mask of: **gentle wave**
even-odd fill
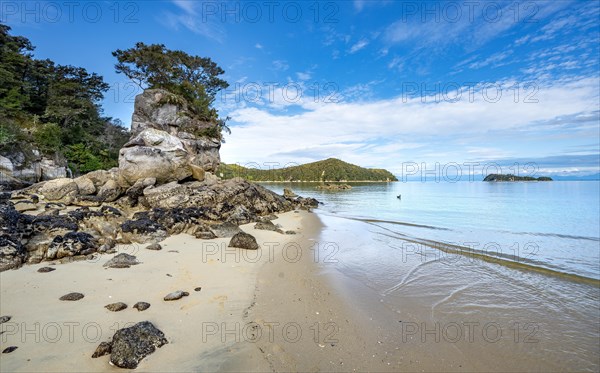
[[[439,230],[452,230],[446,228],[402,222],[378,219],[333,215],[339,218],[364,222],[385,231],[393,233],[393,235],[382,232],[372,232],[391,238],[422,245],[450,254],[462,255],[481,260],[486,262],[498,264],[509,268],[535,272],[544,274],[582,283],[585,283],[600,287],[600,279],[585,276],[565,271],[560,268],[554,267],[547,263],[527,258],[519,257],[519,260],[514,260],[514,255],[498,253],[491,254],[487,252],[456,244],[411,236],[385,227],[377,223],[390,224]],[[580,239],[576,236],[569,236],[568,238]],[[558,236],[568,236],[566,235],[555,235]]]

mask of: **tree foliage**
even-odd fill
[[[25,146],[39,149],[44,155],[51,157],[65,155],[69,163],[77,166],[80,162],[81,149],[85,149],[97,159],[84,162],[84,167],[74,167],[82,172],[111,167],[117,164],[118,151],[129,137],[127,131],[109,118],[103,117],[100,103],[109,87],[98,74],[90,73],[81,67],[57,65],[52,60],[36,60],[33,55],[34,47],[26,37],[10,35],[10,27],[0,24],[0,152],[4,153],[17,150]]]
[[[219,77],[224,74],[224,70],[207,57],[192,56],[182,51],[167,49],[163,44],[155,44],[149,45],[139,42],[132,48],[125,50],[117,50],[112,53],[118,61],[115,67],[117,73],[123,73],[143,89],[152,88],[161,88],[184,98],[195,116],[202,120],[215,122],[219,121],[217,110],[212,107],[216,95],[219,91],[228,87],[228,83]]]
[[[397,181],[396,177],[388,171],[383,169],[369,169],[344,162],[334,158],[330,158],[325,160],[302,165],[275,169],[261,169],[254,167],[243,167],[239,165],[221,163],[216,173],[226,179],[236,177],[240,177],[254,181],[334,181]]]

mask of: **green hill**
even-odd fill
[[[505,175],[499,174],[490,174],[485,177],[483,181],[492,182],[503,182],[526,181],[552,181],[551,177],[541,177],[537,178],[528,176],[517,176],[510,174]]]
[[[370,169],[357,166],[334,158],[330,158],[325,160],[302,165],[278,169],[268,169],[248,168],[235,164],[226,164],[222,163],[217,171],[217,175],[225,179],[229,179],[235,177],[241,177],[253,181],[364,181],[398,181],[394,175],[385,169]]]

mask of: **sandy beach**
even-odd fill
[[[120,371],[109,364],[109,357],[91,358],[98,344],[109,340],[116,330],[147,319],[164,333],[169,343],[143,360],[138,369],[144,371],[210,371],[226,369],[233,362],[245,364],[231,369],[263,371],[270,370],[268,363],[260,354],[251,340],[247,316],[255,301],[260,269],[269,270],[268,263],[281,253],[282,247],[293,241],[304,240],[306,235],[311,235],[311,224],[303,225],[317,219],[312,213],[304,212],[281,214],[275,222],[287,230],[298,231],[297,235],[285,235],[275,232],[253,229],[251,223],[240,228],[255,236],[261,248],[255,251],[227,248],[229,239],[198,240],[188,235],[172,236],[161,243],[162,251],[152,251],[139,244],[119,246],[117,253],[124,252],[136,256],[141,264],[121,269],[102,267],[113,255],[101,255],[92,260],[52,265],[57,270],[47,273],[37,273],[38,269],[50,264],[26,265],[17,270],[5,271],[0,274],[0,315],[12,317],[10,321],[2,324],[1,349],[11,346],[19,347],[15,352],[0,355],[0,370],[4,372],[13,371],[49,371],[53,372],[74,371]],[[167,302],[162,299],[166,294],[179,290],[187,291],[191,295],[176,301]],[[82,292],[86,297],[76,302],[59,301],[59,297],[71,292]],[[108,311],[104,306],[115,302],[125,302],[129,308],[119,312]],[[138,300],[152,304],[150,308],[141,313],[132,307]]]

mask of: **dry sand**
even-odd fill
[[[314,215],[307,212],[281,214],[275,223],[282,225],[282,229],[298,231],[298,235],[284,235],[276,232],[253,229],[253,224],[242,226],[243,230],[255,236],[262,249],[251,251],[228,248],[229,239],[199,240],[187,235],[173,236],[163,241],[161,251],[146,250],[144,245],[118,246],[118,253],[124,252],[135,255],[142,264],[123,269],[104,268],[103,264],[113,255],[102,255],[96,259],[52,266],[57,270],[47,273],[37,273],[38,269],[49,264],[27,265],[17,270],[2,272],[0,276],[0,316],[12,316],[11,321],[1,324],[0,349],[17,345],[17,350],[9,354],[0,354],[0,372],[122,371],[110,365],[108,355],[93,360],[91,356],[100,342],[109,340],[117,329],[145,320],[150,321],[165,334],[169,343],[144,359],[137,368],[142,371],[215,371],[234,366],[236,370],[270,371],[269,361],[260,354],[256,344],[251,342],[252,325],[248,326],[247,315],[255,300],[258,274],[261,269],[270,270],[269,262],[273,262],[287,243],[305,239],[306,232],[302,226],[304,220],[318,221]],[[190,295],[179,300],[168,302],[162,300],[165,295],[176,290],[188,291]],[[71,292],[82,292],[86,297],[76,302],[59,301],[59,297]],[[110,312],[103,306],[115,302],[125,302],[129,307],[121,312]],[[152,304],[148,310],[140,312],[131,307],[140,300]],[[296,285],[290,284],[286,292]],[[200,286],[202,291],[193,291]]]

